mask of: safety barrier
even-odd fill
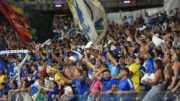
[[[60,100],[61,96],[56,96],[53,101],[142,101],[145,96],[148,93],[146,92],[142,92],[138,93],[124,94],[119,96],[114,94],[110,94],[106,95],[108,94],[96,95],[90,95],[90,94],[86,96],[80,95],[75,95],[71,97],[64,97],[64,99],[62,100]],[[157,95],[152,98],[155,98],[155,101],[180,101],[180,93],[177,92],[173,93],[169,92],[171,91],[162,91]],[[8,101],[33,101],[32,98],[28,98],[32,96],[29,95],[20,93],[10,93],[9,91],[8,96]],[[43,95],[45,101],[48,101],[48,99],[47,95]]]

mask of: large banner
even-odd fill
[[[28,25],[25,19],[25,14],[23,13],[21,9],[17,8],[8,2],[0,2],[0,9],[2,12],[4,14],[11,25],[13,27],[14,27],[19,37],[26,46],[31,38],[32,40],[32,35],[30,33],[28,29]]]
[[[69,7],[73,15],[76,22],[77,23],[87,39],[87,40],[91,41],[95,44],[98,44],[99,42],[104,36],[107,29],[107,22],[106,15],[104,9],[98,0],[67,0]]]

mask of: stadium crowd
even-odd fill
[[[166,11],[158,13],[150,17],[145,11],[145,16],[140,15],[134,22],[131,22],[130,17],[123,16],[121,25],[119,25],[114,22],[108,22],[108,29],[105,36],[101,41],[99,45],[92,48],[85,49],[84,47],[88,42],[81,31],[74,25],[72,18],[58,16],[54,16],[53,24],[54,28],[54,37],[51,41],[51,44],[45,44],[41,45],[37,42],[33,41],[27,46],[23,45],[13,28],[9,27],[6,23],[0,23],[0,51],[5,50],[17,50],[26,49],[30,50],[30,53],[24,54],[10,54],[0,55],[0,101],[8,101],[9,98],[12,101],[31,101],[37,98],[37,91],[42,91],[41,100],[35,100],[38,101],[104,101],[119,101],[121,98],[124,101],[133,101],[137,100],[142,101],[173,101],[177,100],[177,96],[172,96],[175,94],[179,94],[178,90],[180,87],[180,22],[180,12],[179,8],[170,11],[168,15]],[[140,99],[131,99],[131,95],[138,97],[140,92],[148,92]],[[167,92],[162,96],[160,96],[162,92]],[[18,67],[17,71],[13,70]]]

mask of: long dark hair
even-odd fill
[[[157,70],[160,69],[161,70],[163,79],[164,79],[164,66],[163,62],[159,59],[158,59],[154,61],[157,65]]]
[[[54,83],[56,88],[58,88],[58,86],[57,82],[53,80],[54,81],[50,81]]]
[[[25,88],[27,88],[32,84],[26,79],[24,80],[25,84]]]

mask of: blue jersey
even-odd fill
[[[111,79],[107,80],[104,78],[104,75],[101,79],[101,81],[103,84],[103,91],[105,92],[111,89],[113,87],[111,86],[117,85],[117,80],[116,79],[112,79],[111,81]]]
[[[135,90],[134,87],[133,83],[128,77],[125,79],[121,79],[119,83],[118,90],[119,91],[128,91]]]
[[[21,76],[24,77],[28,75],[29,74],[29,70],[24,71],[21,67]]]
[[[54,92],[48,92],[48,101],[53,101],[52,96],[52,95],[56,95],[54,96],[58,95],[59,91],[59,89],[55,87],[54,89],[53,87]]]
[[[155,71],[154,65],[154,61],[153,57],[152,57],[148,59],[146,64],[147,68],[147,72],[150,73],[154,73]]]
[[[0,90],[0,98],[4,97],[3,96],[3,91]]]
[[[74,78],[73,80],[72,78],[72,83],[76,84],[76,88],[79,95],[83,95],[85,92],[89,91],[89,87],[87,81],[88,81],[85,77],[81,76],[81,78],[85,81],[82,82]]]

